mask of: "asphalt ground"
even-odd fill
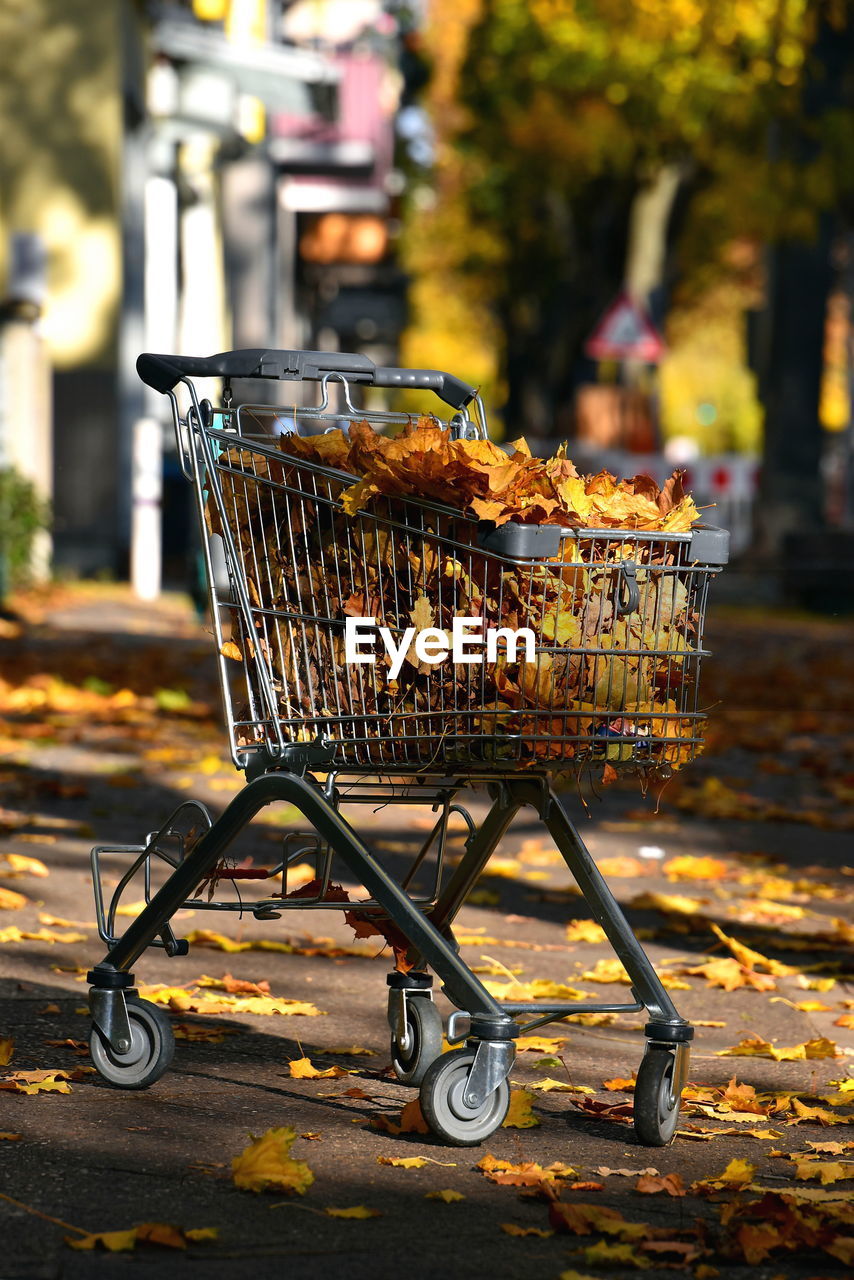
[[[565,1041],[551,1052],[520,1052],[511,1075],[514,1089],[530,1091],[537,1126],[500,1129],[477,1150],[451,1148],[424,1134],[383,1131],[415,1094],[390,1076],[385,977],[391,962],[379,939],[358,940],[337,911],[289,910],[277,921],[201,913],[175,921],[178,933],[207,927],[240,942],[291,941],[296,952],[193,947],[185,959],[150,951],[136,968],[138,982],[192,988],[201,975],[269,983],[271,995],[312,1003],[318,1016],[171,1013],[175,1024],[226,1031],[218,1042],[180,1039],[170,1072],[144,1092],[118,1091],[89,1071],[85,971],[104,954],[95,929],[88,858],[91,845],[137,844],[188,796],[221,810],[242,783],[225,756],[210,638],[178,597],[144,608],[117,588],[100,587],[25,599],[18,622],[5,623],[0,660],[0,853],[40,859],[48,875],[0,867],[0,887],[25,896],[25,905],[0,911],[0,926],[42,936],[4,943],[0,957],[0,1036],[15,1040],[5,1074],[56,1069],[72,1074],[69,1093],[0,1091],[0,1162],[1,1280],[199,1273],[216,1277],[518,1277],[668,1275],[821,1277],[849,1275],[851,1225],[819,1230],[810,1243],[781,1219],[779,1239],[761,1261],[751,1263],[721,1220],[729,1207],[775,1193],[814,1191],[824,1205],[850,1201],[851,1181],[797,1177],[792,1152],[843,1162],[808,1145],[847,1141],[845,1124],[801,1120],[789,1107],[751,1121],[691,1103],[669,1148],[643,1148],[624,1119],[591,1113],[590,1100],[624,1109],[632,1093],[602,1087],[635,1071],[643,1053],[643,1015],[622,1015],[602,1026],[559,1024],[536,1032]],[[698,1027],[688,1080],[718,1094],[730,1080],[845,1118],[837,1083],[850,1077],[854,1037],[843,1023],[850,1000],[851,866],[854,861],[854,681],[850,669],[851,629],[844,623],[726,611],[713,618],[707,680],[710,749],[656,798],[630,780],[563,799],[619,901],[670,895],[627,910],[659,972],[675,975],[674,1002]],[[584,977],[613,955],[606,942],[569,940],[566,923],[590,918],[535,814],[529,810],[515,823],[458,922],[463,958],[496,981],[548,979],[580,988],[600,1000],[630,1000],[627,986]],[[509,1234],[506,1228],[551,1231],[547,1189],[496,1184],[476,1166],[487,1153],[513,1164],[571,1165],[556,1185],[561,1203],[614,1209],[655,1237],[682,1245],[606,1257],[620,1237],[602,1233]],[[308,1163],[315,1179],[304,1195],[238,1190],[230,1166],[254,1136],[282,1126],[296,1131],[290,1156]],[[403,873],[424,836],[428,811],[360,808],[352,820],[391,871]],[[174,1249],[140,1242],[132,1253],[72,1249],[66,1241],[143,1223],[217,1229],[217,1238]],[[733,955],[711,926],[793,971],[772,977],[758,960],[744,967],[769,979],[728,991],[684,970]],[[267,863],[299,820],[288,810],[264,813],[240,841],[240,856]],[[718,1055],[752,1034],[780,1049],[829,1038],[837,1057],[794,1060]],[[635,1186],[646,1169],[678,1175],[687,1194],[643,1194]],[[663,869],[681,856],[714,858],[724,872],[696,880]],[[708,1187],[735,1159],[754,1166],[747,1189]],[[320,1070],[336,1065],[354,1073],[340,1078],[293,1079],[289,1064],[306,1056]],[[339,1219],[326,1211],[359,1206],[377,1211],[371,1218]],[[430,1161],[414,1169],[377,1162],[414,1155]],[[476,822],[486,812],[486,797],[473,793],[469,807]],[[442,1189],[464,1197],[449,1203],[429,1196]],[[808,998],[827,1008],[808,1012],[794,1007]],[[832,989],[812,991],[808,984],[830,977]],[[240,888],[247,901],[260,891],[248,880]],[[546,1077],[558,1080],[561,1090],[534,1087]]]

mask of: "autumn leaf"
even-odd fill
[[[732,1187],[740,1189],[750,1184],[756,1172],[756,1166],[740,1158],[732,1159],[722,1173],[714,1177],[693,1183],[691,1189],[700,1191],[717,1190]]]
[[[523,1089],[510,1090],[510,1103],[507,1114],[501,1127],[512,1128],[527,1128],[540,1126],[541,1122],[532,1112],[532,1105],[536,1098],[530,1091]]]
[[[54,1069],[47,1070],[19,1071],[0,1079],[0,1090],[12,1091],[32,1095],[44,1092],[56,1092],[69,1095],[72,1091],[69,1081],[75,1078],[80,1078],[80,1073]]]
[[[454,1203],[466,1199],[463,1194],[453,1189],[436,1190],[426,1193],[424,1198],[434,1200],[438,1200],[444,1203]]]
[[[193,1242],[218,1239],[218,1228],[199,1228],[183,1230],[170,1224],[158,1223],[144,1223],[128,1230],[86,1234],[79,1238],[65,1237],[65,1241],[72,1249],[88,1251],[100,1248],[108,1252],[125,1252],[135,1250],[137,1244],[149,1244],[164,1248],[185,1250],[188,1241]]]
[[[297,1135],[293,1129],[285,1127],[267,1130],[259,1139],[251,1135],[252,1141],[241,1154],[232,1160],[232,1175],[235,1185],[240,1189],[258,1192],[266,1190],[293,1192],[302,1195],[314,1181],[314,1175],[306,1162],[292,1159],[288,1153]]]
[[[812,1160],[796,1160],[793,1156],[796,1172],[796,1180],[819,1180],[822,1186],[842,1180],[854,1178],[854,1162],[832,1162]]]
[[[14,1046],[15,1042],[13,1038],[0,1038],[0,1066],[7,1066],[11,1060],[14,1052]]]
[[[220,649],[220,654],[224,657],[231,660],[239,662],[243,662],[243,656],[238,646],[232,641],[228,641],[223,643]]]
[[[402,1133],[412,1133],[429,1134],[430,1130],[421,1110],[419,1098],[414,1098],[404,1106],[396,1122],[384,1115],[375,1115],[371,1117],[370,1122],[371,1128],[397,1136]]]
[[[585,981],[592,981],[605,984],[614,983],[631,984],[631,980],[622,963],[617,958],[600,958],[592,969],[583,972],[581,978]]]
[[[645,1269],[652,1265],[648,1259],[636,1253],[631,1244],[611,1243],[604,1241],[599,1241],[594,1245],[588,1246],[583,1250],[585,1262],[591,1265],[607,1266],[626,1265],[640,1269]]]
[[[335,1065],[323,1070],[316,1068],[308,1057],[303,1057],[289,1062],[289,1076],[298,1079],[317,1079],[340,1078],[353,1074],[346,1069]]]
[[[343,1208],[336,1208],[328,1207],[323,1210],[328,1216],[340,1219],[359,1220],[363,1220],[382,1216],[381,1211],[361,1205]]]
[[[239,1014],[321,1017],[322,1011],[309,1002],[263,995],[255,996],[208,995],[194,988],[169,987],[162,984],[151,986],[139,984],[139,993],[144,998],[179,1012],[192,1012],[202,1014]]]
[[[559,1050],[566,1042],[566,1038],[537,1036],[521,1036],[515,1041],[517,1052],[524,1052],[528,1051],[548,1053]]]
[[[239,1034],[238,1028],[194,1024],[179,1022],[172,1022],[173,1033],[176,1039],[184,1040],[197,1043],[221,1043],[230,1035]]]
[[[647,1175],[641,1176],[635,1186],[634,1191],[645,1194],[659,1194],[663,1192],[673,1197],[680,1197],[686,1194],[682,1179],[679,1174],[674,1173],[661,1176],[651,1176]]]
[[[26,874],[38,877],[46,877],[50,874],[47,867],[41,859],[15,853],[2,853],[0,857],[0,876],[15,877]]]
[[[524,1162],[515,1164],[488,1154],[475,1165],[490,1181],[500,1185],[528,1187],[536,1188],[546,1184],[552,1184],[558,1179],[566,1179],[575,1177],[575,1170],[570,1166],[556,1162],[546,1168],[535,1162]]]
[[[717,1056],[753,1056],[770,1058],[776,1061],[792,1061],[831,1058],[839,1056],[836,1044],[826,1038],[818,1038],[789,1048],[778,1048],[756,1034],[743,1037],[738,1045],[717,1052]]]
[[[614,1091],[633,1092],[635,1085],[635,1077],[629,1078],[622,1078],[618,1077],[603,1082],[603,1088],[609,1091]]]
[[[377,1157],[377,1163],[384,1165],[409,1169],[421,1168],[429,1164],[438,1165],[445,1167],[456,1167],[456,1162],[445,1162],[426,1157],[416,1156],[414,1157]]]
[[[568,942],[598,943],[606,941],[606,935],[601,926],[591,920],[578,919],[569,921],[565,928],[565,935]]]
[[[595,1092],[592,1088],[582,1085],[575,1085],[568,1081],[548,1077],[531,1082],[530,1087],[540,1092],[558,1092],[591,1094]],[[542,1063],[535,1063],[534,1067],[540,1067]],[[560,1065],[559,1059],[554,1061],[556,1065]],[[542,1062],[549,1062],[545,1058]]]
[[[669,879],[676,880],[689,880],[710,881],[723,879],[730,874],[730,868],[728,864],[719,859],[708,856],[683,855],[669,860],[662,865],[662,870]]]
[[[29,902],[25,895],[13,891],[0,886],[0,910],[16,910],[24,908]]]
[[[766,957],[760,953],[753,950],[724,933],[714,922],[710,922],[709,927],[718,939],[725,944],[738,961],[748,969],[766,971],[774,976],[786,976],[798,972],[795,968]]]
[[[640,1240],[648,1237],[649,1231],[647,1224],[627,1222],[619,1211],[610,1207],[581,1203],[569,1203],[561,1201],[550,1201],[549,1206],[549,1219],[555,1230],[583,1236],[593,1234],[613,1236],[624,1241]]]
[[[831,1126],[850,1123],[850,1118],[839,1116],[824,1108],[818,1107],[810,1107],[803,1103],[798,1098],[792,1097],[791,1104],[795,1116],[787,1121],[788,1125],[814,1121],[824,1126]]]

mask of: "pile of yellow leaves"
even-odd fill
[[[679,767],[696,752],[699,595],[705,575],[691,570],[678,537],[689,532],[698,512],[676,473],[661,489],[646,475],[618,482],[607,473],[583,478],[561,451],[551,459],[534,458],[520,441],[508,453],[486,440],[457,440],[431,419],[421,419],[390,440],[362,421],[320,436],[280,436],[281,461],[239,441],[218,460],[225,512],[208,503],[209,531],[220,534],[224,516],[246,572],[254,628],[248,633],[239,617],[222,655],[250,665],[259,654],[271,667],[284,734],[294,742],[324,737],[338,742],[341,762],[443,764],[474,760],[486,766],[601,760],[611,781],[614,765]],[[536,641],[531,651],[499,639],[494,659],[482,663],[427,662],[417,655],[413,636],[428,631],[450,650],[454,619],[480,619],[484,629],[529,630]],[[479,542],[485,520],[488,528],[508,523],[555,525],[574,533],[551,560],[519,563],[484,552]],[[398,663],[379,642],[369,666],[347,660],[344,632],[347,618],[371,618],[406,648]],[[246,746],[265,739],[269,727],[249,716],[241,740]],[[640,597],[629,609],[623,565],[631,561]],[[443,503],[445,511],[423,506],[422,499]]]

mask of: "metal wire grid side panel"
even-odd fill
[[[353,477],[289,456],[270,444],[208,430],[209,460],[217,474],[205,513],[210,533],[229,532],[233,550],[232,579],[242,582],[248,610],[233,599],[218,600],[225,651],[240,660],[222,663],[229,679],[226,701],[237,756],[248,747],[327,740],[335,745],[335,766],[359,772],[386,765],[402,771],[504,772],[520,766],[552,771],[598,760],[620,766],[673,766],[692,759],[699,743],[698,680],[709,568],[690,563],[690,536],[588,530],[563,540],[561,557],[545,562],[519,562],[486,552],[477,545],[478,522],[435,504],[400,498],[376,498],[369,512],[348,515],[340,502]],[[374,618],[398,649],[410,629],[435,628],[451,647],[454,618],[482,619],[484,629],[531,630],[533,646],[496,638],[492,661],[470,641],[473,662],[420,661],[412,642],[396,670],[380,635],[366,662],[347,662],[345,652],[346,617]],[[632,561],[638,586],[637,607],[621,612],[621,564]]]

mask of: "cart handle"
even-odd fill
[[[142,382],[165,395],[184,377],[263,378],[286,380],[322,380],[327,374],[338,373],[351,382],[383,387],[434,391],[447,405],[461,410],[477,395],[477,389],[449,374],[437,370],[403,369],[377,366],[365,355],[353,353],[259,349],[248,349],[221,353],[208,357],[194,357],[145,353],[139,356],[136,367]]]

